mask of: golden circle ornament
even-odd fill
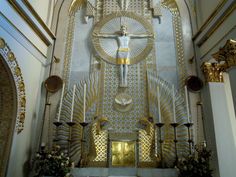
[[[0,48],[4,48],[5,47],[5,43],[4,39],[0,38]]]
[[[132,12],[121,11],[118,15],[117,13],[113,13],[105,17],[96,24],[92,32],[92,42],[95,52],[96,56],[108,63],[113,64],[120,64],[117,59],[117,55],[120,50],[121,43],[118,39],[122,34],[122,27],[126,26],[125,27],[127,31],[126,32],[125,36],[128,36],[130,39],[128,43],[128,47],[122,49],[127,50],[124,52],[129,52],[129,60],[128,64],[135,64],[147,58],[153,47],[154,43],[154,34],[152,26],[145,18],[136,14]]]

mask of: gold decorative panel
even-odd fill
[[[215,63],[204,62],[201,67],[202,71],[204,74],[206,81],[207,82],[223,82],[223,73],[226,69],[226,65],[225,64],[221,64]]]
[[[140,130],[139,133],[139,162],[142,164],[149,163],[155,163],[154,157],[155,141],[155,133],[154,124],[153,124],[146,119],[148,118],[144,118],[140,119],[141,124],[145,127],[144,130]]]
[[[118,142],[114,141],[113,143],[112,141],[112,166],[117,167],[134,167],[135,165],[135,142]]]
[[[146,66],[145,61],[138,64],[129,66],[128,81],[129,85],[127,89],[126,89],[124,93],[130,95],[133,101],[133,107],[130,111],[126,112],[121,112],[115,109],[114,104],[115,99],[118,94],[124,92],[119,88],[118,83],[119,83],[118,78],[118,72],[119,67],[114,65],[106,64],[104,80],[104,93],[102,107],[103,105],[103,115],[108,118],[109,122],[109,127],[117,132],[133,132],[137,127],[138,119],[141,117],[147,117],[148,115],[147,103],[146,76]]]
[[[95,153],[95,159],[94,157],[93,161],[98,162],[106,162],[107,160],[107,151],[108,135],[107,131],[100,130],[100,125],[97,125],[101,123],[98,121],[92,125],[92,137],[93,135],[91,142],[92,144],[90,148],[92,150],[94,146],[96,152]],[[91,154],[91,151],[90,152]]]
[[[149,105],[150,115],[157,119],[154,121],[160,122],[158,107],[158,102],[157,87],[159,87],[160,99],[161,122],[165,124],[162,128],[162,134],[161,136],[164,141],[162,145],[164,163],[169,167],[172,167],[175,157],[174,138],[174,134],[173,127],[169,125],[173,122],[173,92],[171,84],[158,77],[156,73],[149,70],[148,75]],[[187,128],[183,124],[188,122],[187,114],[187,110],[184,98],[183,98],[181,93],[175,90],[175,99],[176,121],[181,125],[177,127],[177,136],[178,144],[177,142],[178,153],[177,151],[179,157],[188,155],[188,141],[187,143],[188,135]],[[160,160],[160,145],[159,141],[160,135],[158,130],[156,128],[155,144],[155,154],[157,162],[161,161]],[[139,136],[145,136],[144,132]]]
[[[226,44],[221,48],[220,48],[218,52],[212,55],[216,60],[216,61],[220,63],[221,61],[225,62],[227,68],[234,67],[236,66],[236,41],[231,39],[229,40],[227,40]]]
[[[17,94],[17,110],[16,125],[16,129],[17,133],[19,133],[24,129],[25,111],[26,105],[25,86],[21,70],[19,65],[14,54],[5,42],[3,38],[0,38],[0,54],[5,61],[10,70],[14,80]]]

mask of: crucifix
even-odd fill
[[[120,65],[120,87],[127,87],[128,85],[127,77],[128,73],[128,67],[130,64],[130,51],[129,44],[131,39],[134,38],[154,38],[154,35],[152,34],[132,34],[127,32],[127,26],[123,25],[121,25],[120,30],[118,33],[110,34],[105,33],[101,33],[99,34],[95,33],[92,35],[96,37],[107,38],[114,38],[116,39],[118,44],[117,55],[117,64]]]

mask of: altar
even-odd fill
[[[171,169],[157,169],[161,168],[173,168],[181,157],[186,156],[192,152],[192,125],[190,118],[187,89],[183,85],[182,75],[185,71],[180,48],[167,50],[175,69],[167,74],[159,70],[166,61],[162,60],[166,56],[158,57],[161,51],[157,51],[156,44],[160,35],[158,31],[159,27],[165,29],[161,22],[161,13],[153,12],[158,8],[164,11],[170,11],[163,14],[166,20],[165,24],[172,25],[172,19],[179,18],[171,13],[172,8],[154,4],[150,1],[122,0],[97,0],[95,1],[88,1],[85,7],[85,14],[77,14],[72,20],[77,20],[78,25],[88,25],[91,36],[87,39],[90,47],[84,52],[91,56],[88,60],[90,71],[87,77],[80,79],[75,79],[74,71],[78,69],[73,65],[65,64],[66,78],[58,108],[57,120],[55,124],[54,135],[56,141],[68,154],[77,167],[73,172],[79,175],[94,176],[88,172],[94,172],[94,175],[119,176],[122,171],[126,174],[149,177],[153,176],[157,177],[159,173],[163,175],[166,171],[174,176],[176,175],[175,170]],[[181,42],[181,36],[173,27],[172,31],[165,31],[171,35],[176,32],[175,40],[173,36],[168,40]],[[84,54],[73,52],[78,54],[70,59],[72,63],[81,63]],[[85,15],[86,24],[79,20]],[[88,22],[93,19],[93,23]],[[156,23],[158,19],[158,28]]]

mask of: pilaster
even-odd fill
[[[231,90],[229,77],[227,72],[231,67],[236,66],[236,62],[235,53],[236,53],[235,46],[235,41],[229,39],[224,46],[218,52],[213,55],[217,62],[212,63],[208,62],[204,62],[201,67],[203,73],[205,77],[207,83],[209,98],[211,103],[210,107],[205,108],[205,112],[212,111],[212,123],[214,127],[214,138],[217,154],[219,169],[220,177],[234,177],[236,173],[235,165],[236,157],[236,122],[233,102]],[[205,119],[210,119],[210,117],[206,117]]]

